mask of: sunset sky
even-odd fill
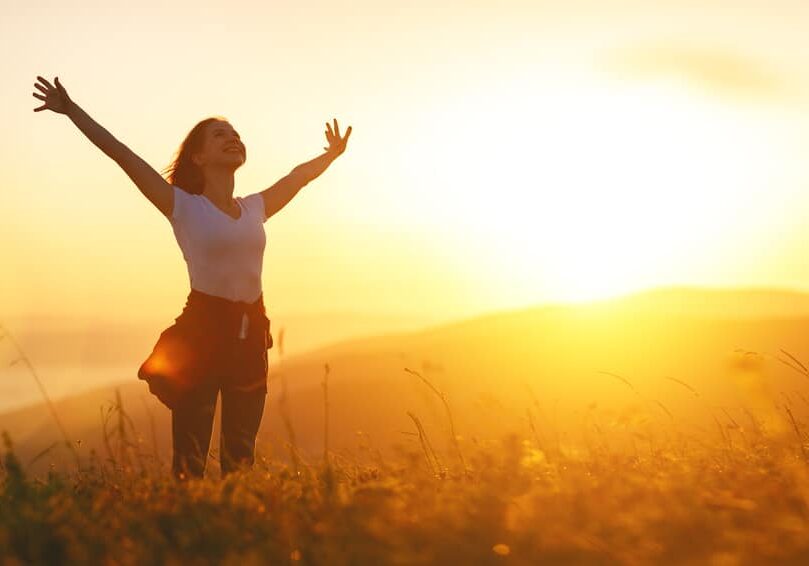
[[[594,299],[662,285],[771,286],[809,290],[809,160],[809,43],[806,38],[809,4],[798,0],[742,1],[464,1],[124,2],[6,2],[0,24],[0,110],[4,132],[0,136],[0,313],[12,317],[39,315],[134,319],[178,314],[188,290],[187,270],[167,220],[145,199],[117,165],[98,150],[63,115],[31,111],[40,103],[31,96],[37,75],[59,78],[78,105],[158,170],[165,168],[189,128],[205,117],[222,114],[232,122],[247,146],[247,162],[236,174],[236,195],[245,196],[270,186],[294,166],[323,152],[325,121],[335,118],[353,130],[346,153],[265,226],[268,238],[264,269],[265,301],[274,313],[350,312],[418,315],[445,320],[549,301]]]

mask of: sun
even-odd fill
[[[466,256],[474,263],[473,271],[489,281],[491,290],[510,301],[530,303],[540,300],[583,301],[604,298],[654,286],[681,282],[710,268],[749,224],[747,201],[767,189],[778,166],[776,137],[754,113],[667,83],[631,84],[594,80],[570,84],[558,83],[527,91],[523,82],[510,91],[506,85],[453,103],[434,117],[442,133],[435,141],[434,181],[457,214],[450,225],[465,233]]]

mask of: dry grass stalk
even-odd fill
[[[408,411],[407,414],[413,421],[417,429],[419,438],[424,455],[431,472],[434,476],[438,476],[438,470],[442,468],[439,463],[436,455],[419,420],[412,412]]]
[[[788,415],[794,431],[798,439],[802,454],[805,461],[809,461],[809,453],[807,453],[807,449],[805,440],[803,435],[800,430],[799,426],[795,417],[788,404],[784,404],[784,408],[787,414]]]
[[[65,445],[74,457],[78,465],[80,464],[79,455],[72,443],[68,434],[59,417],[58,413],[33,365],[18,343],[8,329],[0,324],[0,337],[7,337],[17,352],[19,357],[9,365],[13,365],[20,361],[25,364],[39,389],[54,420],[62,436]]]
[[[416,376],[424,383],[437,395],[444,405],[449,421],[451,437],[464,473],[468,473],[468,471],[457,436],[452,413],[447,400],[445,394],[441,391],[422,375],[415,371],[408,368],[404,368],[404,371]]]
[[[781,352],[789,358],[789,361],[782,359],[784,358],[777,357],[777,359],[798,373],[799,373],[805,377],[809,378],[809,369],[807,369],[805,365],[800,362],[797,358],[787,351],[783,349],[780,349]]]
[[[699,393],[690,385],[684,381],[670,376],[665,376],[665,379],[669,380],[682,386],[691,392],[695,397],[699,397]]]
[[[324,366],[324,376],[322,384],[324,395],[324,450],[323,459],[324,463],[328,468],[329,464],[329,409],[328,386],[328,380],[330,369],[328,362]]]
[[[296,477],[300,475],[300,460],[294,428],[291,421],[287,401],[287,385],[285,375],[280,376],[282,390],[279,399],[279,410],[288,438],[288,447],[292,461],[294,473]]]
[[[629,380],[625,378],[620,375],[610,372],[604,371],[599,371],[598,373],[609,376],[621,381],[640,397],[642,397],[638,391],[635,387]]]

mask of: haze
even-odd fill
[[[0,138],[0,263],[0,316],[20,334],[56,325],[141,324],[144,347],[179,313],[188,290],[186,267],[168,224],[113,162],[92,146],[64,116],[32,112],[34,77],[57,75],[82,108],[159,170],[166,166],[189,128],[205,116],[225,115],[247,144],[247,163],[237,174],[236,194],[246,195],[268,187],[296,165],[322,152],[324,123],[334,117],[354,129],[348,151],[268,224],[264,279],[266,301],[275,324],[308,319],[289,346],[304,349],[317,327],[321,343],[355,334],[398,330],[542,303],[598,299],[665,285],[809,289],[809,271],[804,255],[809,207],[804,151],[809,131],[809,56],[804,27],[809,7],[796,1],[752,2],[511,1],[503,2],[340,2],[250,3],[194,2],[111,4],[106,2],[9,4],[0,23],[2,134]]]

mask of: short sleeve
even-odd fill
[[[172,185],[174,192],[174,201],[172,213],[170,220],[172,222],[182,219],[186,217],[190,202],[193,196],[184,190],[174,185]]]
[[[260,193],[255,193],[242,198],[245,205],[252,213],[260,218],[262,222],[266,222],[267,218],[265,205],[263,195]]]

